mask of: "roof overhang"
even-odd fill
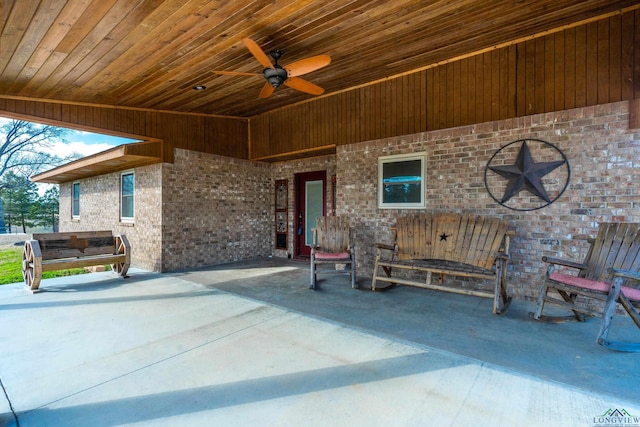
[[[125,144],[66,164],[36,175],[31,178],[33,182],[58,184],[84,178],[106,174],[162,162],[162,141],[145,141],[137,143]]]

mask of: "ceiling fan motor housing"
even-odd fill
[[[284,83],[284,82],[288,77],[287,71],[283,68],[278,65],[274,65],[274,68],[266,68],[263,70],[263,74],[266,80],[275,88],[279,86]]]

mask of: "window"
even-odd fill
[[[134,172],[126,172],[121,174],[121,221],[133,221],[134,217],[134,189],[135,185],[134,178]]]
[[[425,162],[426,152],[402,155],[387,156],[378,158],[378,208],[425,208]]]
[[[72,185],[72,217],[77,219],[80,215],[80,183],[75,181]]]

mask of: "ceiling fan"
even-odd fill
[[[315,95],[320,95],[324,93],[324,89],[298,76],[311,72],[326,66],[332,61],[329,55],[320,55],[311,57],[294,62],[284,67],[278,64],[278,60],[282,55],[284,51],[278,50],[271,51],[270,54],[274,61],[273,63],[256,42],[246,37],[243,42],[248,49],[261,65],[265,67],[262,73],[251,73],[227,71],[213,71],[213,73],[223,75],[260,76],[264,77],[267,81],[259,94],[259,98],[267,98],[274,92],[276,88],[283,84],[299,91]]]

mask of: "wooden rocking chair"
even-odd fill
[[[319,217],[316,221],[316,227],[313,231],[313,244],[311,248],[310,268],[311,290],[316,288],[317,274],[349,274],[352,288],[357,288],[356,280],[355,261],[355,250],[354,246],[351,242],[351,232],[349,222],[349,218],[343,217],[332,216],[328,217]],[[338,264],[345,264],[346,268],[343,270],[334,269],[332,270],[316,268],[321,264],[330,264],[335,266]]]
[[[640,225],[635,223],[600,223],[597,238],[588,240],[591,244],[583,264],[545,256],[541,259],[548,264],[545,280],[541,288],[536,312],[530,314],[534,319],[549,322],[560,322],[569,320],[584,321],[585,315],[602,317],[601,327],[596,340],[601,345],[619,351],[640,352],[640,343],[632,343],[607,340],[618,302],[624,308],[636,325],[640,328],[640,289],[632,286],[640,284]],[[546,316],[542,314],[545,303],[556,304],[571,310],[573,316]],[[603,309],[587,307],[584,300],[581,304],[575,304],[578,296],[594,299],[600,301],[597,305]],[[578,270],[577,276],[556,270],[556,265]],[[548,295],[550,289],[555,290],[563,299],[554,298]]]

